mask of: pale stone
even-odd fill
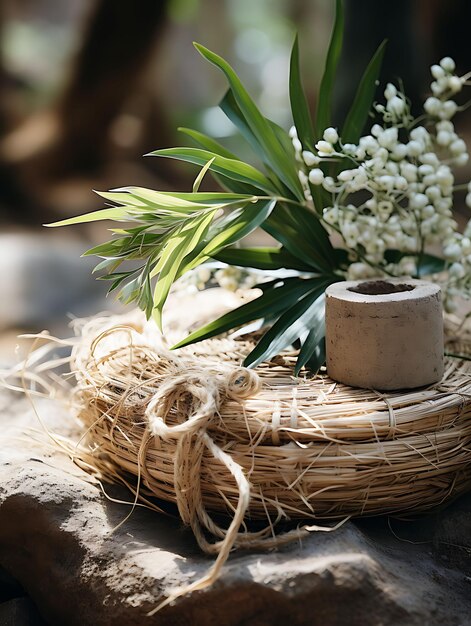
[[[133,500],[126,489],[104,484],[105,492],[115,500],[105,498],[98,482],[75,465],[42,435],[35,413],[27,400],[2,391],[6,401],[0,411],[2,454],[0,461],[0,565],[10,576],[0,576],[0,592],[5,581],[11,589],[15,580],[29,597],[0,606],[0,624],[21,626],[20,615],[38,612],[49,626],[244,626],[344,626],[467,626],[471,608],[469,579],[461,559],[455,562],[452,542],[466,545],[461,513],[470,509],[470,499],[463,498],[449,510],[410,521],[381,518],[350,521],[333,533],[313,533],[308,538],[273,551],[235,551],[225,565],[218,581],[209,589],[184,596],[152,617],[146,615],[172,590],[203,577],[215,559],[201,553],[191,533],[178,520],[138,507],[123,524],[131,508],[118,502]],[[54,402],[36,399],[35,407],[46,428],[77,440],[79,436],[73,417]],[[25,623],[36,626],[44,623],[39,619]]]
[[[38,237],[32,234],[8,233],[0,235],[0,292],[2,296],[2,306],[0,306],[0,330],[12,327],[40,328],[47,326],[50,331],[52,325],[57,326],[59,322],[61,326],[70,319],[67,315],[78,316],[85,316],[104,309],[114,308],[112,299],[104,300],[108,286],[90,273],[98,261],[93,257],[79,258],[90,245],[62,235],[58,230]]]
[[[389,279],[385,281],[345,281],[329,286],[326,291],[326,345],[327,367],[329,376],[335,380],[356,387],[392,390],[422,387],[439,381],[443,375],[443,357],[444,351],[443,318],[440,289],[437,284],[413,279]]]

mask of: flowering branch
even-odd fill
[[[304,150],[294,126],[290,132],[299,168],[299,176],[307,202],[311,201],[313,187],[321,187],[331,195],[332,203],[322,208],[322,220],[330,230],[340,234],[349,253],[350,263],[346,275],[352,280],[380,275],[419,275],[426,248],[441,243],[448,273],[444,288],[445,305],[449,311],[454,310],[456,295],[471,297],[471,222],[462,235],[458,231],[458,226],[452,215],[453,194],[464,186],[455,186],[452,166],[464,166],[469,158],[465,141],[456,134],[451,118],[462,108],[452,99],[467,84],[470,74],[459,77],[455,73],[455,62],[447,56],[438,64],[432,66],[431,96],[424,102],[424,114],[415,120],[411,114],[409,103],[404,93],[389,82],[384,92],[385,103],[378,103],[373,107],[383,122],[373,124],[369,133],[361,137],[357,143],[344,143],[335,128],[328,127],[312,152]],[[394,263],[387,258],[390,249],[400,253]],[[466,202],[471,208],[471,182],[467,188]],[[337,168],[335,176],[327,175],[329,163]]]

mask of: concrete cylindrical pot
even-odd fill
[[[412,279],[386,279],[388,280],[348,281],[333,284],[326,289],[326,353],[328,374],[333,379],[352,386],[385,390],[407,389],[425,386],[439,381],[443,377],[444,361],[443,317],[440,288],[434,283]]]

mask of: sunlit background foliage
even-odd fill
[[[191,189],[195,167],[162,159],[141,159],[141,155],[152,150],[185,143],[177,132],[177,126],[190,126],[220,139],[230,149],[247,158],[250,153],[216,105],[225,91],[224,79],[199,57],[191,44],[196,39],[231,62],[265,115],[287,129],[291,125],[287,84],[290,51],[295,33],[299,33],[301,64],[309,105],[315,110],[319,82],[333,18],[334,0],[154,0],[67,0],[1,0],[0,7],[0,224],[1,295],[0,326],[3,336],[14,337],[18,329],[39,329],[53,326],[69,314],[89,314],[105,306],[101,299],[106,288],[89,277],[91,264],[78,258],[82,251],[103,239],[103,230],[85,227],[78,232],[44,232],[41,223],[100,208],[101,200],[90,191],[132,184],[161,189]],[[374,0],[346,0],[346,40],[335,94],[334,117],[341,119],[347,109],[365,64],[383,37],[389,39],[383,74],[389,77],[403,76],[407,94],[419,101],[427,87],[429,66],[437,59],[449,54],[457,60],[459,70],[469,69],[471,62],[466,30],[470,20],[470,5],[464,0],[402,0],[392,3],[379,3]],[[458,220],[466,216],[464,202],[456,206]],[[214,189],[207,178],[202,188]],[[463,171],[463,180],[469,180],[469,171]],[[459,130],[466,136],[470,131],[466,127]]]

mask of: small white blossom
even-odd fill
[[[384,92],[384,95],[387,101],[391,99],[397,95],[397,90],[395,86],[391,83],[388,83]]]
[[[323,182],[323,186],[326,190],[330,192],[334,192],[336,190],[335,186],[335,182],[333,178],[328,176],[324,178]]]
[[[440,118],[444,120],[448,120],[455,115],[456,112],[458,108],[457,103],[451,100],[447,100],[449,101],[444,102],[440,111],[439,116]]]
[[[324,209],[323,213],[323,217],[326,222],[331,225],[335,225],[338,221],[339,215],[339,211],[337,207],[332,207]]]
[[[321,185],[324,179],[324,174],[322,170],[318,168],[314,168],[316,169],[312,169],[309,173],[309,182],[314,185]]]
[[[357,145],[348,143],[343,146],[343,152],[347,155],[353,156],[355,153],[357,149]]]
[[[305,164],[309,167],[313,165],[317,165],[319,163],[320,159],[310,151],[303,151],[302,153],[302,157]]]
[[[378,272],[373,268],[367,264],[358,262],[359,263],[353,263],[349,265],[348,269],[347,280],[357,280],[371,278],[378,276]]]
[[[464,153],[454,158],[454,164],[459,167],[463,166],[467,164],[469,159],[469,155],[468,153]]]
[[[441,69],[442,68],[447,72],[454,72],[455,68],[455,63],[453,59],[449,57],[444,57],[440,62]]]
[[[323,136],[324,141],[325,141],[331,144],[335,144],[338,142],[339,138],[338,134],[335,128],[329,127],[324,131]]]
[[[401,116],[406,110],[406,102],[397,96],[395,96],[389,100],[386,106],[387,110],[397,116]]]
[[[410,206],[414,209],[421,209],[427,205],[428,203],[428,199],[426,195],[424,194],[418,193],[414,193],[416,194],[411,194],[410,199]]]
[[[451,261],[456,261],[460,260],[462,251],[460,246],[457,242],[452,242],[445,247],[443,251],[446,258]]]
[[[442,130],[437,133],[436,140],[439,145],[444,147],[449,145],[453,139],[453,135],[449,132],[444,130]]]
[[[466,152],[467,148],[466,144],[463,139],[458,138],[450,144],[449,148],[451,153],[456,156]]]
[[[299,172],[298,170],[298,176],[300,181],[303,186],[306,186],[308,182],[308,177],[304,171],[300,170]]]
[[[317,142],[315,146],[318,151],[320,157],[321,156],[331,156],[334,151],[332,144],[324,140],[322,140]]]
[[[439,65],[432,65],[431,69],[431,73],[434,78],[437,79],[443,78],[445,75],[445,70]]]
[[[379,148],[379,145],[375,138],[371,134],[360,138],[359,147],[364,149],[371,157],[376,153]]]
[[[393,149],[395,144],[397,143],[398,137],[398,128],[392,127],[381,132],[378,137],[378,142],[381,147]]]
[[[457,76],[453,76],[448,79],[448,86],[452,93],[454,94],[460,92],[462,88],[463,84],[463,83],[460,78],[457,77]]]
[[[435,97],[428,97],[424,104],[424,108],[426,112],[430,115],[434,116],[438,116],[439,112],[441,108],[441,103],[439,99]]]
[[[344,182],[351,181],[355,176],[358,170],[345,170],[339,173],[337,177],[339,181]]]
[[[421,141],[411,140],[407,145],[407,152],[409,156],[414,157],[418,157],[424,149],[424,145]]]
[[[207,267],[201,266],[203,267],[198,268],[197,275],[200,282],[205,284],[210,281],[211,276],[211,272],[209,268]]]
[[[305,198],[312,200],[308,184],[320,185],[332,195],[332,206],[323,209],[323,221],[331,228],[340,234],[348,251],[350,263],[346,272],[348,278],[356,279],[380,276],[385,272],[398,276],[417,274],[418,253],[429,245],[442,245],[448,279],[443,290],[445,308],[452,310],[456,295],[464,294],[471,299],[471,220],[462,236],[452,214],[455,179],[451,168],[466,164],[469,157],[466,143],[458,136],[451,119],[459,109],[453,98],[469,80],[469,76],[455,76],[455,64],[448,56],[430,68],[434,79],[431,85],[432,94],[424,103],[423,125],[418,125],[411,115],[407,97],[391,82],[384,91],[385,101],[374,106],[381,119],[355,143],[343,144],[336,129],[329,127],[324,131],[313,152],[303,151],[296,132],[290,130]],[[340,171],[334,176],[325,176],[319,165],[320,161],[339,156]],[[385,256],[386,249],[398,250],[403,256],[399,262],[390,264]],[[467,188],[466,203],[471,209],[471,181]]]
[[[441,194],[439,186],[433,185],[427,188],[425,192],[426,196],[428,197],[430,201],[434,201],[439,199],[441,198]]]
[[[442,187],[448,187],[453,185],[454,178],[449,167],[445,165],[441,165],[438,169],[436,173],[436,179],[438,184]]]

